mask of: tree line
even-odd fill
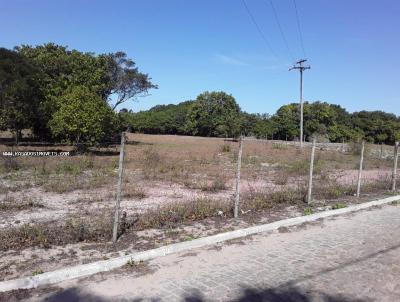
[[[30,129],[35,138],[42,140],[77,144],[84,143],[98,143],[115,138],[118,133],[125,130],[154,134],[168,134],[225,137],[236,137],[241,134],[263,138],[287,140],[296,140],[299,135],[299,105],[295,103],[282,106],[274,115],[246,113],[242,110],[233,96],[223,92],[204,92],[194,100],[190,100],[174,105],[158,105],[148,110],[135,113],[126,109],[117,110],[128,101],[147,94],[149,90],[158,88],[147,74],[140,72],[134,61],[123,52],[100,54],[80,51],[51,43],[37,46],[21,45],[11,50],[0,47],[0,131],[8,130],[12,132],[17,142],[23,129]],[[317,134],[323,139],[335,142],[364,139],[371,142],[392,144],[396,140],[400,140],[400,118],[395,115],[379,111],[349,113],[342,107],[324,102],[304,103],[304,131],[306,139]]]
[[[131,111],[123,110],[122,113],[124,126],[134,132],[139,132],[151,134],[167,134],[230,137],[236,137],[240,134],[262,138],[285,140],[297,140],[299,136],[300,113],[298,103],[293,103],[281,106],[274,115],[262,114],[252,114],[242,111],[232,96],[222,92],[206,92],[199,95],[196,99],[183,102],[178,104],[158,105],[148,110],[135,113]],[[373,143],[380,143],[393,144],[396,140],[400,140],[400,118],[393,114],[377,111],[363,111],[350,113],[340,106],[319,101],[313,103],[305,102],[304,107],[304,136],[309,139],[316,134],[320,139],[332,142],[353,141],[363,139]]]

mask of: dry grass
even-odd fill
[[[200,198],[181,203],[177,203],[161,206],[153,210],[151,210],[140,216],[139,220],[135,224],[135,228],[144,229],[149,228],[172,227],[185,222],[202,220],[211,217],[215,217],[219,216],[224,217],[231,217],[233,213],[232,203],[204,198]]]
[[[130,199],[128,198],[142,199],[146,197],[146,192],[144,188],[140,186],[132,185],[125,185],[123,192],[123,197]]]
[[[48,248],[53,245],[59,246],[79,242],[106,242],[110,240],[112,232],[112,222],[111,215],[96,215],[89,221],[82,219],[69,219],[64,223],[53,222],[49,223],[25,224],[19,227],[15,227],[0,231],[0,251],[13,250],[19,250],[24,248],[36,246]]]
[[[212,217],[230,218],[232,211],[238,142],[214,138],[129,134],[126,149],[122,211],[128,212],[124,228],[139,229],[170,226]],[[67,212],[75,217],[82,217],[82,211],[92,212],[98,206],[109,206],[110,197],[115,195],[117,179],[118,157],[118,145],[94,150],[90,153],[63,158],[12,158],[7,162],[3,159],[0,170],[2,178],[0,185],[0,195],[6,195],[17,200],[22,200],[18,194],[32,190],[43,200],[61,199],[69,200]],[[241,209],[245,212],[253,213],[290,205],[304,206],[310,155],[309,145],[302,152],[295,146],[280,142],[245,140],[243,144]],[[16,242],[14,246],[55,245],[81,241],[107,241],[111,237],[108,219],[102,222],[92,215],[88,221],[71,220],[66,214],[55,224],[42,223],[13,228],[7,236],[1,231],[6,242]],[[337,199],[354,194],[355,184],[351,178],[358,168],[359,155],[353,151],[345,153],[318,147],[316,152],[314,192],[313,198],[320,201]],[[392,165],[391,160],[378,158],[374,154],[376,146],[368,146],[365,158],[365,170],[389,171]],[[389,188],[390,179],[379,177],[374,179],[364,179],[362,193],[384,192]],[[2,210],[11,209],[16,212],[25,209],[37,211],[41,204],[5,202],[0,206]],[[70,150],[69,145],[48,147],[19,147],[19,150]],[[12,233],[19,239],[9,239]],[[343,180],[338,174],[349,176]],[[14,243],[7,243],[7,247],[12,247]],[[9,147],[0,146],[3,150]]]
[[[21,201],[20,201],[13,197],[8,195],[7,195],[1,200],[0,201],[0,211],[20,211],[35,208],[43,208],[45,207],[41,201],[33,198],[29,198],[25,196],[23,197]]]

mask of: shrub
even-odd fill
[[[137,228],[142,229],[149,228],[173,226],[179,223],[200,220],[210,217],[214,217],[220,215],[231,217],[233,214],[233,208],[232,204],[225,202],[204,198],[199,198],[183,203],[174,203],[160,206],[156,209],[151,210],[141,215],[136,225]]]
[[[222,152],[227,153],[231,152],[231,146],[228,144],[224,144],[223,146],[222,144],[221,151]]]
[[[123,197],[126,198],[133,198],[142,199],[146,197],[146,193],[145,190],[141,187],[125,186],[125,188],[123,192]]]
[[[0,231],[0,250],[4,251],[12,249],[16,250],[34,246],[49,247],[52,245],[62,245],[84,241],[89,242],[109,241],[112,234],[112,215],[98,215],[100,216],[95,216],[89,221],[82,218],[76,218],[67,220],[64,224],[58,224],[53,222],[49,223],[28,224],[3,230]]]

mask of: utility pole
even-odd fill
[[[296,69],[300,71],[300,147],[302,150],[303,146],[303,111],[304,107],[303,102],[303,72],[306,70],[312,68],[309,66],[304,66],[303,64],[307,61],[306,59],[302,59],[295,63],[293,67],[289,69],[289,71],[293,70],[297,70]]]

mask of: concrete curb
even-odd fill
[[[121,267],[129,261],[143,261],[179,252],[214,244],[225,241],[240,238],[259,233],[276,230],[281,227],[288,227],[297,225],[336,215],[344,214],[390,203],[396,201],[400,201],[400,195],[334,210],[326,211],[306,216],[297,217],[278,221],[271,223],[223,233],[215,235],[169,245],[154,249],[107,260],[66,268],[33,276],[0,282],[0,292],[4,292],[12,290],[35,288],[39,286],[52,284],[71,279],[87,276]]]

